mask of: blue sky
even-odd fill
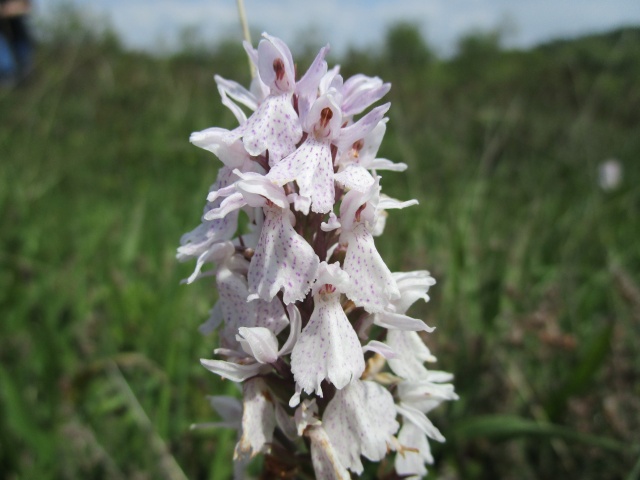
[[[501,24],[509,24],[511,32],[506,39],[508,46],[525,47],[554,38],[570,37],[586,33],[606,30],[623,25],[640,25],[640,0],[345,0],[244,0],[251,28],[264,30],[285,40],[295,52],[295,44],[309,35],[319,43],[329,42],[338,54],[348,45],[364,46],[379,43],[387,25],[394,21],[408,19],[418,24],[427,40],[439,53],[448,54],[455,50],[455,41],[460,35],[475,29],[489,29]],[[171,49],[182,30],[187,27],[197,27],[204,38],[213,39],[233,35],[241,37],[235,0],[70,0],[98,16],[108,18],[128,47],[152,50]],[[39,3],[39,15],[45,15],[60,0],[50,0]]]

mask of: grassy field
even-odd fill
[[[436,58],[411,27],[399,25],[388,32],[383,49],[351,51],[339,60],[346,75],[364,72],[392,82],[390,124],[380,155],[410,165],[408,172],[383,174],[383,191],[400,199],[419,198],[420,206],[390,214],[385,235],[376,242],[392,270],[428,268],[437,279],[431,303],[412,312],[438,328],[427,340],[442,369],[453,372],[460,401],[434,412],[434,419],[449,441],[436,447],[432,477],[456,479],[515,478],[640,479],[640,187],[640,29],[546,45],[527,52],[502,51],[496,34],[479,34],[462,39],[459,55],[447,61]],[[237,390],[200,367],[198,358],[209,358],[217,342],[196,332],[216,298],[212,284],[178,285],[193,267],[176,263],[175,251],[180,235],[198,224],[205,196],[220,163],[213,156],[188,144],[189,133],[214,125],[234,127],[233,117],[220,105],[212,73],[248,83],[247,63],[235,43],[206,50],[194,45],[177,55],[160,58],[123,51],[115,38],[78,28],[73,36],[52,35],[40,45],[35,72],[26,86],[0,93],[0,467],[2,478],[229,479],[234,431],[189,431],[190,423],[214,420],[205,395]],[[597,187],[597,165],[613,156],[625,167],[621,188],[606,193]],[[298,63],[305,69],[309,58],[303,54]]]

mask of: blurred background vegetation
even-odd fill
[[[439,59],[410,23],[388,29],[381,48],[352,50],[330,62],[342,64],[344,76],[361,72],[392,81],[390,124],[379,156],[409,163],[408,173],[385,173],[382,188],[399,199],[419,198],[420,206],[390,214],[385,234],[376,243],[392,270],[429,269],[438,281],[430,303],[412,311],[438,329],[426,338],[442,370],[454,372],[460,400],[433,412],[434,421],[446,435],[448,443],[433,446],[436,460],[430,477],[457,479],[510,478],[640,479],[640,230],[640,28],[545,44],[527,51],[504,50],[500,31],[472,33],[461,39],[455,57]],[[215,420],[205,395],[235,392],[235,387],[201,368],[198,358],[211,358],[216,339],[203,337],[196,330],[215,301],[215,288],[205,280],[189,287],[178,285],[194,266],[177,264],[174,253],[181,235],[195,226],[220,163],[211,155],[188,144],[189,133],[214,125],[234,128],[234,117],[221,106],[212,76],[216,73],[248,85],[247,61],[237,38],[211,47],[186,30],[182,51],[160,57],[125,50],[110,29],[87,22],[78,12],[67,11],[40,27],[36,69],[26,84],[0,94],[0,478],[223,479],[230,477],[235,432],[220,430],[189,431],[190,423]],[[598,188],[598,164],[614,156],[625,169],[621,185],[611,192]],[[316,47],[305,43],[296,52],[300,72],[308,65]]]

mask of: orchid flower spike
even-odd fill
[[[269,454],[262,477],[273,478],[287,472],[315,470],[316,478],[346,480],[363,472],[363,457],[375,463],[390,455],[398,477],[415,479],[426,475],[426,465],[434,461],[429,441],[444,441],[444,437],[427,415],[442,402],[457,400],[450,373],[428,369],[425,363],[436,361],[421,337],[435,329],[407,313],[416,300],[429,301],[428,291],[436,282],[426,270],[391,272],[376,247],[376,239],[383,233],[388,211],[416,205],[418,200],[397,200],[382,194],[380,171],[403,171],[407,165],[376,156],[387,128],[389,103],[375,106],[391,88],[379,78],[357,74],[344,80],[338,67],[329,68],[325,59],[330,46],[323,47],[300,79],[290,50],[283,40],[265,33],[257,46],[243,45],[258,73],[248,87],[216,75],[215,79],[222,104],[232,112],[238,125],[231,130],[213,126],[191,134],[190,142],[214,155],[222,165],[207,194],[199,225],[181,237],[177,255],[179,261],[195,260],[195,269],[184,283],[212,279],[219,294],[207,320],[199,329],[204,335],[217,331],[214,359],[201,359],[201,364],[211,372],[241,386],[242,401],[222,396],[211,396],[211,404],[224,418],[209,425],[239,430],[234,454],[235,478],[242,478],[245,465],[256,455]]]

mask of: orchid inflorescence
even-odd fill
[[[457,398],[448,373],[428,370],[423,363],[436,361],[417,332],[432,332],[424,322],[405,314],[417,299],[428,301],[427,291],[435,282],[427,271],[391,272],[375,248],[374,238],[383,232],[387,209],[401,209],[419,203],[415,200],[400,201],[381,194],[379,170],[403,171],[407,165],[375,157],[386,129],[388,103],[361,114],[389,91],[390,85],[375,77],[356,75],[344,81],[337,66],[329,70],[325,59],[329,46],[322,48],[307,71],[297,82],[291,52],[283,41],[265,33],[256,50],[246,41],[244,46],[257,72],[248,90],[232,80],[215,77],[222,100],[240,123],[233,131],[215,127],[191,134],[190,142],[215,154],[223,164],[208,195],[201,225],[183,236],[178,252],[179,260],[196,259],[196,269],[186,282],[215,274],[219,298],[201,331],[206,334],[217,329],[220,346],[213,353],[220,359],[200,361],[207,369],[242,386],[243,403],[231,397],[210,396],[211,404],[226,420],[218,424],[237,427],[240,433],[234,456],[238,478],[248,460],[261,452],[269,455],[265,467],[289,472],[291,477],[309,475],[311,464],[318,479],[347,479],[364,471],[361,456],[376,462],[395,451],[395,471],[404,478],[419,478],[426,473],[425,463],[433,463],[428,440],[444,441],[444,437],[425,415],[439,404]],[[215,265],[212,270],[202,271],[206,262]],[[254,112],[249,118],[239,104]],[[249,220],[238,221],[242,211]]]

